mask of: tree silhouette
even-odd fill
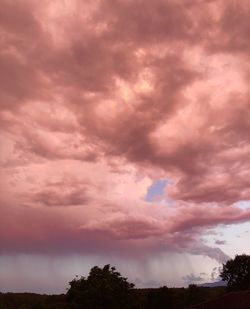
[[[75,308],[102,309],[107,308],[111,309],[115,308],[118,309],[133,308],[134,302],[133,295],[134,297],[133,290],[134,284],[127,282],[127,278],[122,277],[119,272],[116,271],[115,267],[111,267],[109,264],[100,269],[97,265],[91,269],[89,274],[87,278],[83,277],[79,279],[76,278],[69,282],[70,287],[67,293],[67,297],[68,301],[72,303],[74,309]]]
[[[227,281],[227,289],[230,291],[242,290],[246,290],[250,289],[250,256],[248,255],[242,254],[244,255],[236,255],[236,257],[226,262],[226,264],[223,264],[223,268],[220,275],[223,281]]]

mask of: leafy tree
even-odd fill
[[[75,278],[70,283],[69,281],[70,287],[67,293],[68,302],[72,302],[73,308],[104,309],[108,308],[113,309],[113,308],[118,309],[133,308],[134,302],[133,294],[133,290],[134,284],[127,282],[127,278],[122,277],[119,272],[116,271],[115,267],[110,267],[109,264],[100,269],[97,265],[91,269],[89,274],[87,278],[83,277],[79,279]]]
[[[220,275],[223,281],[227,281],[227,288],[229,291],[242,290],[246,290],[250,289],[250,256],[248,255],[242,254],[244,255],[236,255],[236,257],[226,262],[226,264],[223,264],[223,268]]]

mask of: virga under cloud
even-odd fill
[[[210,247],[200,241],[200,236],[213,226],[250,221],[249,209],[240,209],[235,203],[250,199],[250,158],[249,27],[250,9],[248,1],[146,1],[77,1],[14,1],[2,0],[0,9],[1,49],[0,59],[1,151],[1,214],[0,237],[2,253],[93,253],[103,254],[108,253],[133,255],[160,252],[183,252],[206,255],[221,262],[228,258],[220,249]],[[146,200],[148,189],[159,178],[167,181],[164,200]]]

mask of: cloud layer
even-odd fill
[[[207,247],[199,237],[217,225],[250,221],[250,211],[241,209],[235,203],[250,199],[250,160],[249,27],[250,7],[247,1],[184,1],[92,1],[90,5],[82,1],[46,1],[42,3],[26,0],[13,1],[3,0],[0,7],[1,50],[0,55],[1,197],[1,220],[0,231],[1,253],[91,253],[104,254],[108,252],[136,256],[158,252],[183,252],[206,255],[222,262],[229,258],[220,250],[221,241],[216,242],[217,247]],[[146,201],[148,189],[159,179],[166,180],[168,184],[162,199]]]

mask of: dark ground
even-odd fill
[[[250,309],[250,291],[243,291],[239,292],[234,292],[228,293],[217,298],[213,300],[189,307],[188,309],[224,309],[222,308],[231,309]]]
[[[221,287],[199,287],[193,286],[189,288],[169,288],[167,296],[168,300],[168,305],[163,305],[160,299],[163,295],[159,294],[159,289],[136,289],[135,292],[138,303],[138,309],[158,308],[181,309],[190,307],[192,305],[211,300],[216,299],[221,296],[224,297],[225,292],[225,288]],[[0,293],[0,309],[45,309],[49,308],[62,309],[69,309],[74,308],[67,301],[66,295],[63,294],[59,295],[43,295],[31,293]],[[232,295],[229,302],[233,302],[233,297]],[[205,308],[217,308],[217,307],[203,307]],[[218,308],[221,308],[221,304]],[[202,307],[196,307],[199,308],[204,308]]]

